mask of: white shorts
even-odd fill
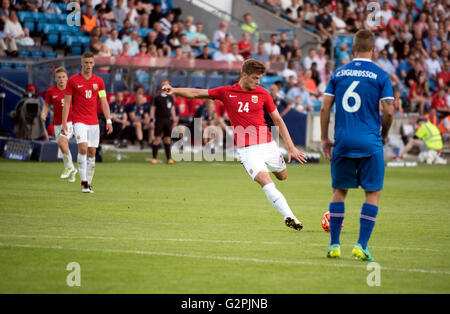
[[[84,143],[88,142],[88,147],[93,147],[97,148],[99,146],[100,134],[100,129],[98,124],[96,125],[88,125],[81,123],[75,123],[74,126],[74,132],[76,139],[77,144]]]
[[[286,166],[283,155],[281,154],[275,141],[271,141],[273,142],[267,143],[254,145],[243,147],[237,149],[237,154],[240,161],[253,180],[260,171],[273,172],[280,172],[287,168]]]
[[[62,125],[55,125],[54,127],[55,137],[57,141],[60,135],[61,136],[62,136],[68,139],[68,140],[72,138],[73,134],[73,127],[72,122],[67,122],[67,127],[68,131],[67,134],[63,134],[61,133],[62,127]]]

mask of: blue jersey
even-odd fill
[[[347,64],[337,69],[331,76],[324,94],[334,96],[336,109],[335,120],[335,141],[333,153],[347,157],[361,157],[370,156],[382,150],[381,121],[380,114],[379,101],[383,99],[394,99],[392,87],[389,75],[369,59],[358,58]]]

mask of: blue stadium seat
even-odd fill
[[[12,69],[12,64],[10,63],[0,63],[0,68],[5,69]]]
[[[210,78],[209,84],[209,88],[215,88],[223,85],[223,77],[222,75],[214,74],[212,75],[210,75],[209,80]]]
[[[205,89],[206,87],[206,76],[204,75],[192,75],[191,78],[189,87],[196,88],[200,88]]]
[[[273,84],[277,81],[282,81],[283,83],[283,78],[280,76],[263,76],[260,81],[262,85],[264,85],[269,86]]]
[[[33,33],[35,30],[35,23],[30,21],[24,23],[24,27],[28,28],[31,33]]]
[[[56,58],[58,55],[56,51],[46,51],[45,53],[44,51],[44,56],[47,58]]]
[[[184,74],[175,74],[171,76],[171,85],[175,87],[186,87],[187,83],[187,76]]]

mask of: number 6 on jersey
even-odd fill
[[[351,113],[354,112],[358,111],[361,105],[361,98],[359,94],[354,91],[360,82],[361,81],[353,81],[344,94],[342,101],[343,106],[344,110]],[[349,98],[353,98],[354,100],[354,105],[350,106],[348,102]]]

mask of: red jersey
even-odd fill
[[[56,85],[52,87],[51,87],[46,91],[45,96],[45,103],[53,106],[54,115],[53,122],[54,125],[61,125],[62,123],[62,113],[64,105],[65,90],[60,90]],[[72,120],[72,109],[70,105],[70,109],[68,117],[67,122],[71,122]]]
[[[181,117],[187,117],[191,116],[191,111],[189,103],[187,99],[182,97],[176,97],[174,103],[178,111],[178,115]]]
[[[98,124],[97,109],[97,103],[99,98],[99,92],[102,90],[106,98],[105,86],[103,80],[98,76],[94,74],[88,79],[87,79],[80,73],[69,78],[66,89],[66,94],[72,96],[72,105],[73,123],[82,123],[88,125],[94,125]]]
[[[268,92],[263,88],[258,86],[254,90],[248,91],[243,91],[237,82],[236,84],[228,86],[220,87],[208,90],[209,96],[214,99],[218,99],[222,101],[229,118],[234,131],[235,142],[238,147],[267,143],[272,141],[271,135],[265,122],[264,115],[264,110],[271,114],[276,108],[272,98]]]

